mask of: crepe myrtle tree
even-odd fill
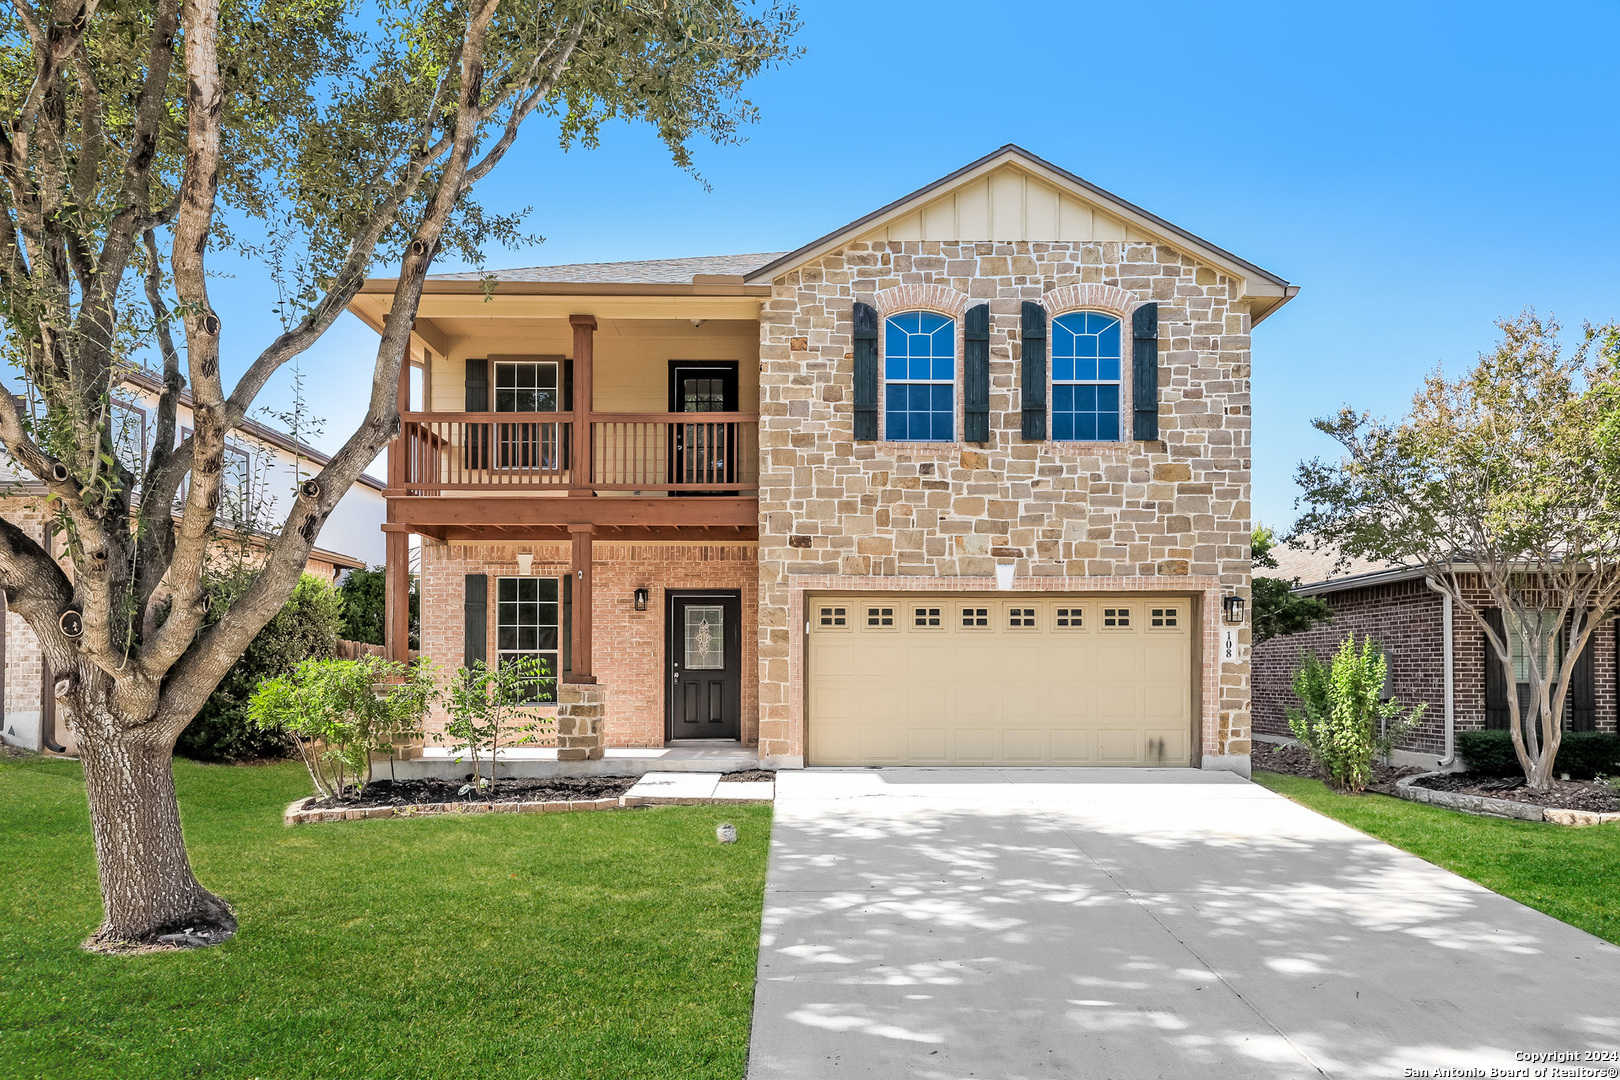
[[[770,0],[293,0],[9,0],[0,13],[0,347],[13,374],[0,389],[0,436],[14,461],[43,484],[72,570],[66,571],[18,524],[0,520],[0,588],[39,637],[53,674],[57,713],[76,737],[83,763],[105,915],[87,947],[120,950],[186,927],[211,940],[235,931],[232,908],[196,881],[184,847],[170,766],[174,740],[248,643],[286,601],[329,513],[399,428],[395,393],[428,268],[446,245],[477,265],[481,244],[522,242],[521,215],[487,214],[470,196],[537,112],[555,124],[563,147],[595,145],[607,120],[646,122],[685,170],[693,140],[734,141],[756,112],[740,91],[751,76],[794,55],[795,9]],[[398,279],[378,346],[366,414],[325,466],[300,486],[250,582],[211,618],[203,568],[218,528],[224,446],[270,378],[319,340],[379,263]],[[209,298],[210,260],[224,250],[265,271],[283,327],[268,341],[235,340]],[[161,359],[163,385],[149,460],[122,457],[108,418],[121,373],[143,354]],[[176,407],[189,383],[194,431],[176,443]],[[223,384],[221,356],[227,347],[247,364],[232,388]]]
[[[1488,664],[1500,665],[1507,688],[1528,682],[1528,708],[1511,689],[1506,698],[1512,743],[1530,787],[1550,788],[1574,663],[1557,663],[1561,636],[1569,657],[1578,656],[1620,599],[1620,331],[1614,326],[1587,326],[1574,350],[1561,349],[1558,323],[1529,313],[1499,324],[1503,337],[1471,370],[1453,382],[1438,371],[1427,377],[1405,418],[1393,423],[1348,411],[1314,423],[1344,449],[1339,461],[1306,461],[1297,472],[1306,508],[1296,531],[1347,555],[1416,567],[1484,632]],[[1521,642],[1526,678],[1515,675],[1513,638]],[[1500,624],[1487,616],[1490,607],[1501,611]]]

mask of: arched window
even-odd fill
[[[955,323],[947,317],[923,310],[892,315],[886,320],[884,343],[885,402],[885,439],[892,441],[951,441],[954,437]]]
[[[1054,440],[1083,441],[1119,441],[1121,437],[1121,326],[1118,317],[1092,312],[1073,312],[1052,320],[1052,431]]]

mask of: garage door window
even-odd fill
[[[874,629],[897,629],[896,608],[891,606],[874,606],[867,608],[866,619],[866,627]]]
[[[1055,625],[1057,629],[1072,630],[1078,630],[1083,628],[1083,609],[1079,607],[1072,607],[1058,606],[1055,610]]]
[[[1150,627],[1156,629],[1169,629],[1178,627],[1179,621],[1179,610],[1174,607],[1152,607],[1150,611]]]
[[[843,606],[824,606],[819,609],[818,624],[823,629],[847,628],[849,624],[848,609]]]
[[[965,606],[960,609],[960,626],[965,629],[987,629],[991,627],[989,607]]]
[[[1123,607],[1103,607],[1102,625],[1106,629],[1122,629],[1129,628],[1131,624],[1130,617],[1130,609]]]
[[[944,621],[941,607],[933,606],[918,606],[913,608],[913,627],[921,629],[943,629]]]
[[[1007,606],[1007,628],[1015,630],[1037,629],[1039,624],[1037,608],[1032,606]]]

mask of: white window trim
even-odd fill
[[[496,586],[492,613],[494,634],[493,638],[495,666],[498,671],[507,656],[522,657],[552,657],[551,674],[548,678],[553,683],[551,700],[544,700],[531,703],[538,705],[556,705],[558,689],[562,681],[562,602],[563,594],[561,577],[553,575],[501,575],[495,577]],[[553,580],[557,587],[556,615],[557,647],[550,650],[542,649],[532,650],[510,649],[500,649],[501,611],[500,591],[502,583],[509,580],[518,581]]]
[[[1048,317],[1047,359],[1048,379],[1048,441],[1065,446],[1084,445],[1116,446],[1130,443],[1134,434],[1132,429],[1133,411],[1128,405],[1132,388],[1130,384],[1131,364],[1125,331],[1127,318],[1114,311],[1097,308],[1073,308]],[[1055,328],[1059,320],[1075,314],[1083,315],[1090,314],[1101,315],[1115,320],[1120,329],[1120,378],[1116,380],[1060,380],[1056,378]],[[1076,386],[1080,385],[1115,386],[1119,388],[1118,416],[1119,434],[1118,439],[1058,439],[1055,434],[1056,423],[1055,390],[1058,386]]]
[[[964,364],[964,347],[961,318],[948,312],[928,307],[909,307],[881,314],[878,363],[880,376],[879,385],[878,417],[880,428],[880,444],[937,448],[961,445],[964,417],[964,395],[961,383]],[[953,335],[952,378],[948,381],[952,388],[952,438],[940,440],[894,439],[889,436],[887,400],[890,382],[908,385],[945,385],[947,380],[890,380],[887,376],[887,324],[890,319],[918,312],[933,314],[945,319],[952,325]]]

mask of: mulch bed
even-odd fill
[[[1462,772],[1429,778],[1418,785],[1429,789],[1501,799],[1546,807],[1604,813],[1620,811],[1620,797],[1613,788],[1595,782],[1554,780],[1552,788],[1544,791],[1527,788],[1523,777],[1513,778],[1489,777],[1474,773]]]
[[[720,782],[736,782],[775,781],[775,771],[754,769],[750,770],[726,773],[720,777]]]
[[[1251,751],[1251,765],[1253,769],[1325,781],[1329,778],[1315,763],[1306,749],[1295,745],[1255,742]],[[1393,795],[1397,781],[1405,777],[1420,774],[1426,770],[1408,766],[1389,766],[1374,762],[1372,769],[1372,779],[1366,790]]]
[[[437,779],[373,780],[358,797],[349,788],[343,798],[319,800],[311,804],[310,809],[357,809],[371,807],[429,804],[492,802],[498,803],[576,801],[616,798],[626,793],[641,778],[636,776],[585,776],[580,777],[508,778],[495,780],[493,788],[473,789],[468,781],[449,781]]]

